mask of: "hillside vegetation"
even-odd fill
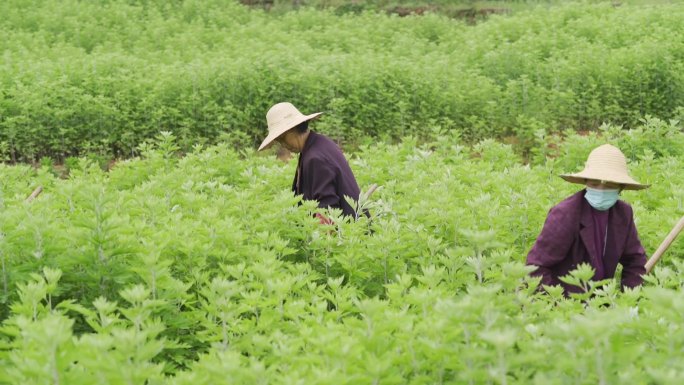
[[[684,104],[684,5],[647,6],[574,3],[492,17],[474,27],[436,14],[401,18],[373,12],[339,15],[330,10],[305,9],[276,15],[225,1],[147,1],[133,4],[122,0],[92,2],[44,0],[10,0],[0,3],[0,52],[0,154],[6,160],[34,161],[46,155],[63,162],[66,157],[90,152],[123,158],[139,154],[136,146],[163,131],[173,132],[183,150],[189,151],[194,144],[227,140],[245,147],[254,146],[265,133],[265,111],[276,102],[289,100],[306,112],[327,112],[318,128],[345,144],[356,145],[368,136],[394,140],[408,134],[431,138],[435,131],[458,130],[469,140],[514,136],[523,143],[529,142],[536,131],[593,130],[605,122],[634,128],[645,115],[666,119],[681,117]]]

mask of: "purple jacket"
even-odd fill
[[[542,230],[535,243],[527,256],[527,264],[539,267],[532,275],[542,277],[541,283],[547,285],[562,285],[566,292],[581,292],[579,288],[562,283],[558,278],[565,275],[582,263],[590,263],[597,271],[597,263],[600,263],[600,257],[596,255],[594,224],[591,212],[592,208],[584,198],[585,190],[581,190],[564,200],[550,210]],[[593,278],[604,279],[613,277],[618,263],[623,265],[621,286],[634,287],[642,283],[642,276],[645,272],[646,254],[640,242],[634,222],[632,207],[625,202],[619,200],[609,211],[605,255],[603,259],[604,276]]]
[[[360,190],[348,163],[339,147],[330,139],[314,132],[310,132],[304,147],[300,154],[297,169],[292,188],[296,195],[302,194],[305,200],[316,200],[321,208],[329,207],[342,209],[345,216],[356,216],[356,210],[345,201],[345,195],[357,200],[359,199]]]

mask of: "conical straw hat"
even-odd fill
[[[603,182],[610,182],[623,185],[625,190],[640,190],[650,187],[634,180],[628,173],[626,159],[623,153],[616,147],[609,144],[604,144],[593,150],[589,155],[584,168],[581,172],[573,174],[564,174],[559,176],[568,182],[575,183],[584,184],[589,180],[595,180]]]
[[[258,149],[260,151],[270,145],[278,137],[292,128],[304,122],[315,118],[322,114],[322,112],[315,113],[310,115],[303,115],[293,104],[286,102],[275,104],[270,108],[266,115],[268,127],[268,135],[263,141]]]

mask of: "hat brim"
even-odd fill
[[[302,115],[301,117],[286,122],[280,126],[269,130],[269,134],[262,142],[257,151],[260,151],[269,147],[272,143],[277,138],[291,129],[302,123],[306,121],[312,120],[324,113],[322,112],[318,112],[313,114],[307,115]]]
[[[599,176],[581,172],[574,174],[564,174],[558,175],[564,180],[572,183],[585,184],[588,180],[592,180],[602,182],[608,182],[622,185],[624,190],[641,190],[650,187],[650,185],[641,184],[627,176],[605,176],[607,175]]]

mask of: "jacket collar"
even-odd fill
[[[317,140],[318,136],[318,134],[313,131],[310,131],[304,146],[300,153],[300,155],[306,153],[308,149],[310,149]]]
[[[614,238],[614,233],[615,229],[614,222],[615,215],[613,213],[617,204],[612,207],[608,210],[608,224],[605,245],[605,255],[601,256],[596,256],[596,248],[594,236],[594,221],[592,215],[592,208],[584,197],[585,190],[583,190],[581,196],[581,205],[579,209],[581,210],[580,219],[580,236],[584,244],[587,251],[593,260],[602,262],[606,267],[608,261],[614,258],[615,251],[613,247],[611,247],[611,242]]]
[[[594,224],[591,211],[591,207],[586,200],[583,193],[579,209],[581,210],[580,219],[580,236],[584,244],[587,251],[593,260],[600,260],[596,254],[596,246],[594,240]],[[586,193],[586,190],[582,191]]]

